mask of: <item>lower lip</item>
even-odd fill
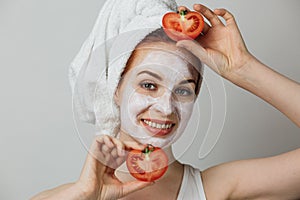
[[[165,129],[160,129],[152,127],[147,124],[143,121],[141,121],[145,128],[154,135],[157,136],[163,136],[167,135],[172,132],[173,128],[173,125],[171,128]]]

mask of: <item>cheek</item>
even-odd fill
[[[153,104],[153,98],[150,97],[139,93],[135,90],[132,88],[128,88],[128,89],[124,91],[122,100],[120,105],[121,117],[124,119],[128,118],[132,121],[136,121],[137,120],[137,116],[145,110],[152,104]]]
[[[179,114],[180,120],[180,126],[184,126],[184,129],[187,124],[192,114],[194,105],[194,102],[187,102],[185,103],[177,103],[176,106],[177,109]]]

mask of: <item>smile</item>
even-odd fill
[[[161,129],[168,129],[172,127],[173,125],[172,123],[162,124],[150,121],[144,119],[143,121],[145,121],[143,122],[150,126],[154,128]]]
[[[149,131],[155,135],[160,136],[164,136],[170,133],[175,125],[174,123],[170,122],[168,122],[156,120],[143,119],[140,121],[142,121],[144,125],[147,129]]]

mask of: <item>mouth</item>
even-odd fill
[[[151,133],[156,136],[163,136],[167,135],[171,133],[175,124],[170,121],[166,121],[150,119],[141,119],[141,121],[145,128]]]

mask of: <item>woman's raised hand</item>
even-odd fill
[[[114,174],[115,169],[123,163],[125,159],[126,151],[133,149],[142,149],[145,147],[134,142],[122,142],[115,138],[106,135],[104,136],[97,136],[93,142],[88,156],[79,179],[76,183],[78,187],[83,193],[84,199],[98,199],[96,200],[117,199],[125,196],[128,194],[141,189],[152,184],[153,183],[138,181],[134,181],[123,183],[116,178]]]
[[[290,119],[300,128],[300,109],[299,105],[300,99],[300,84],[284,76],[265,65],[248,52],[233,15],[225,9],[217,9],[213,11],[200,4],[194,4],[194,10],[199,12],[208,20],[210,24],[205,24],[202,34],[197,39],[197,41],[189,40],[184,40],[177,42],[177,46],[184,47],[200,59],[200,60],[226,79],[256,95],[272,105],[287,116]],[[225,24],[224,24],[220,18],[225,19]],[[179,9],[187,9],[184,7],[179,7]]]
[[[190,40],[184,40],[177,43],[178,46],[186,48],[199,58],[200,60],[211,68],[216,72],[225,78],[234,82],[234,76],[245,66],[247,62],[254,58],[248,51],[245,45],[235,20],[231,13],[224,9],[217,9],[213,11],[203,5],[199,4],[194,4],[194,10],[200,13],[209,21],[210,25],[206,23],[203,30],[201,35],[197,38],[197,42]],[[222,17],[225,21],[225,25],[222,21],[219,17]],[[184,9],[185,7],[180,6],[179,9]]]

